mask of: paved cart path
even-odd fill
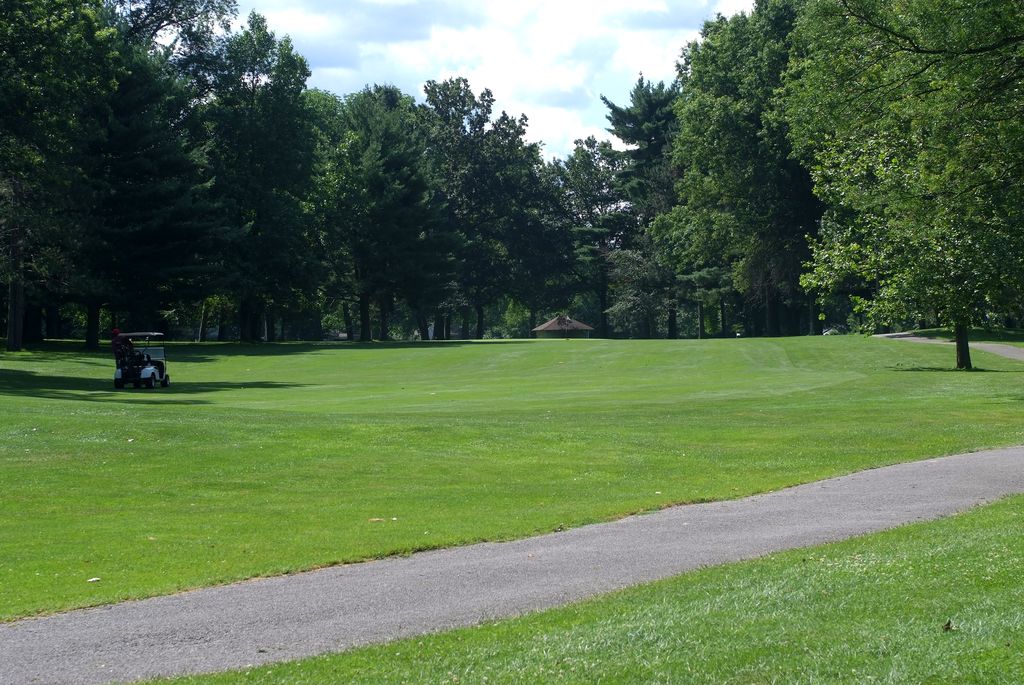
[[[103,683],[166,675],[214,671],[312,655],[521,614],[707,566],[761,556],[770,552],[834,541],[911,522],[937,518],[1024,490],[1024,451],[1023,447],[940,458],[880,468],[739,500],[676,507],[653,513],[513,542],[481,544],[226,586],[0,625],[0,680],[4,683]]]
[[[980,350],[1019,361],[1024,361],[1024,348],[1008,344],[984,342],[970,342],[970,348]],[[886,338],[911,342],[953,346],[954,342],[949,340],[929,338],[908,333],[896,333],[892,334],[880,334],[874,337]]]

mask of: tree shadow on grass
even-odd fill
[[[496,345],[500,346],[529,344],[537,342],[529,339],[500,339],[483,341],[467,340],[439,341],[389,341],[357,342],[334,341],[308,342],[242,343],[233,342],[215,343],[170,344],[166,348],[168,359],[173,363],[199,363],[234,357],[254,357],[258,358],[281,357],[329,351],[341,353],[374,350],[411,350],[430,352],[474,345]]]
[[[329,350],[341,352],[391,349],[433,351],[473,345],[517,345],[537,343],[531,339],[492,339],[483,341],[469,340],[427,341],[382,341],[364,342],[326,341],[257,343],[219,342],[200,343],[167,341],[163,343],[169,362],[196,363],[212,362],[225,357],[269,357],[288,356]],[[42,355],[49,360],[73,362],[77,364],[100,365],[113,365],[113,359],[107,343],[101,343],[101,350],[86,350],[81,341],[48,341],[26,347],[25,353]]]
[[[940,367],[918,366],[911,367],[897,366],[890,366],[888,369],[899,372],[938,372],[961,373],[971,374],[976,373],[1024,373],[1023,371],[1000,369],[989,369],[976,367],[968,370],[951,367]]]
[[[0,369],[0,395],[74,401],[161,405],[197,405],[212,404],[211,400],[196,396],[230,390],[261,389],[281,389],[307,387],[302,384],[260,381],[234,382],[172,382],[168,388],[133,388],[130,384],[123,390],[114,389],[112,379],[99,379],[74,376],[60,376],[40,374],[25,370]]]

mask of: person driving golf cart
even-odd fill
[[[113,328],[112,331],[111,345],[117,366],[124,366],[134,354],[134,346],[132,340],[126,336],[122,336],[121,332],[119,328]]]
[[[152,389],[158,382],[163,387],[170,385],[170,378],[167,372],[163,346],[151,346],[150,339],[163,337],[163,333],[155,332],[123,333],[115,327],[112,331],[111,345],[115,360],[114,386],[118,389],[123,388],[126,382],[131,382],[136,388],[142,385]],[[134,340],[143,341],[143,348],[139,350],[135,348]]]

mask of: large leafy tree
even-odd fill
[[[593,294],[597,301],[598,317],[597,334],[601,337],[610,337],[611,331],[607,311],[611,303],[609,299],[610,267],[609,254],[625,245],[636,223],[617,185],[617,180],[628,162],[607,140],[599,142],[592,136],[575,142],[575,148],[568,158],[559,164],[559,181],[565,210],[571,224],[576,254],[575,267],[582,286]]]
[[[665,311],[669,311],[666,334],[671,338],[677,337],[677,322],[674,314],[679,295],[676,275],[661,257],[661,253],[650,242],[649,236],[644,235],[634,247],[612,251],[607,257],[611,267],[610,279],[612,284],[612,303],[607,312],[613,324],[641,338],[659,337],[659,320]]]
[[[125,39],[139,45],[153,45],[160,38],[169,38],[175,51],[196,53],[207,46],[217,28],[226,29],[237,10],[237,2],[233,0],[108,0],[109,6],[113,7],[123,24]]]
[[[216,49],[220,36],[230,32],[230,24],[237,11],[237,0],[108,0],[108,4],[117,15],[122,32],[128,41],[137,45],[151,46],[153,50],[164,54],[180,73],[188,78],[194,97],[201,98],[208,92],[216,61]]]
[[[494,101],[493,94],[487,89],[476,95],[465,78],[456,78],[438,82],[429,80],[424,87],[430,144],[428,154],[431,182],[444,205],[444,229],[459,242],[457,277],[446,304],[439,311],[435,330],[440,338],[451,328],[451,318],[457,310],[467,306],[470,295],[476,295],[478,300],[490,295],[487,285],[492,277],[501,278],[508,270],[489,225],[484,172],[484,142],[490,122]]]
[[[798,29],[806,54],[793,68],[788,113],[797,145],[813,164],[817,192],[837,209],[830,217],[830,229],[815,246],[814,272],[807,283],[828,292],[853,277],[873,289],[873,297],[860,299],[858,306],[880,324],[934,316],[956,330],[958,368],[971,368],[967,330],[1024,290],[1024,191],[1019,181],[1024,165],[1024,12],[1017,0],[966,2],[962,0],[812,0]]]
[[[483,337],[485,308],[514,289],[518,271],[521,275],[527,255],[511,253],[516,237],[525,231],[524,240],[537,228],[537,210],[528,206],[537,195],[529,188],[538,181],[539,149],[525,142],[526,118],[512,116],[504,112],[492,119],[494,98],[489,89],[475,95],[466,79],[458,78],[440,82],[429,81],[425,87],[430,142],[429,153],[432,181],[446,207],[446,227],[460,242],[458,270],[459,299],[464,303],[464,329],[468,324],[470,310],[476,315],[475,335]]]
[[[231,248],[228,286],[237,298],[241,339],[250,340],[260,337],[259,323],[273,316],[274,308],[313,290],[318,275],[307,255],[314,245],[312,226],[303,204],[311,190],[317,140],[314,128],[315,117],[304,94],[310,71],[305,59],[296,53],[289,38],[278,39],[267,27],[265,18],[253,12],[243,30],[223,41],[213,88],[214,96],[202,113],[209,127],[216,192],[227,208],[229,219],[240,235]]]
[[[503,111],[486,130],[476,161],[476,179],[473,190],[478,205],[470,232],[464,235],[462,285],[464,294],[475,315],[475,338],[483,338],[485,329],[485,308],[510,291],[514,285],[515,259],[511,253],[518,217],[526,211],[522,204],[524,191],[523,184],[530,182],[530,158],[525,149],[526,117],[515,118]]]
[[[803,263],[810,255],[805,236],[814,234],[823,208],[813,193],[809,174],[792,156],[778,96],[791,51],[791,35],[800,2],[792,0],[759,0],[752,13],[708,21],[703,27],[702,38],[685,48],[681,68],[682,95],[676,106],[680,128],[674,143],[675,159],[681,173],[679,206],[658,222],[656,232],[661,243],[669,247],[684,277],[702,273],[700,292],[724,294],[721,274],[731,270],[733,284],[762,315],[763,324],[748,322],[752,329],[772,335],[796,332],[809,300],[798,285]],[[707,301],[705,295],[698,292],[698,300]]]
[[[323,259],[322,276],[318,283],[320,299],[324,309],[332,312],[341,311],[349,339],[354,339],[355,333],[351,318],[351,306],[357,297],[349,238],[354,207],[359,194],[349,148],[352,143],[352,135],[345,126],[345,106],[343,98],[325,91],[313,89],[306,92],[306,98],[314,119],[317,144],[316,159],[312,191],[307,199],[313,218],[317,251]]]
[[[621,106],[602,96],[603,101],[608,108],[609,131],[627,145],[627,149],[619,154],[623,161],[617,171],[615,187],[632,219],[629,230],[622,231],[615,250],[630,250],[628,254],[617,256],[614,250],[608,253],[612,278],[610,307],[605,313],[614,312],[613,320],[631,323],[631,332],[642,337],[652,337],[657,329],[654,320],[658,315],[649,308],[658,302],[667,310],[668,328],[672,337],[676,334],[677,307],[673,274],[663,268],[664,256],[659,245],[649,237],[648,230],[658,216],[670,210],[675,203],[674,185],[676,176],[671,157],[671,142],[676,133],[677,119],[673,106],[679,95],[678,83],[667,85],[648,81],[641,75],[631,92],[629,105]],[[639,261],[644,262],[643,278],[636,277],[637,268],[622,268]],[[658,291],[658,296],[634,297],[639,283],[644,283],[642,290],[648,294]],[[655,284],[654,278],[664,279]]]
[[[188,100],[186,89],[163,57],[123,39],[116,68],[117,86],[105,99],[106,122],[101,135],[86,151],[93,194],[90,208],[81,221],[68,298],[85,303],[88,314],[86,345],[92,348],[98,345],[99,306],[104,305],[121,312],[137,312],[139,320],[150,319],[153,312],[205,294],[204,284],[217,264],[222,240],[218,209],[211,201],[203,151],[190,136],[188,127],[182,123]]]
[[[97,127],[87,113],[110,87],[108,65],[114,31],[103,19],[100,1],[28,0],[3,0],[0,4],[0,130],[0,276],[8,284],[7,349],[16,350],[22,346],[26,282],[45,281],[52,274],[51,262],[66,257],[53,249],[68,226],[60,211],[77,194],[72,190],[81,185],[80,142],[97,135]]]
[[[521,137],[517,137],[506,159],[510,160],[504,172],[515,176],[501,180],[508,193],[508,248],[512,266],[510,296],[529,311],[528,321],[531,329],[537,325],[539,313],[555,310],[564,311],[577,284],[573,270],[575,258],[571,223],[563,210],[559,185],[559,167],[553,163],[545,163],[541,158],[539,144],[524,144]]]
[[[374,86],[348,97],[344,103],[342,119],[351,139],[346,146],[347,164],[353,183],[345,201],[349,213],[343,220],[347,225],[347,244],[353,270],[353,280],[359,303],[361,340],[371,339],[370,306],[375,300],[380,317],[380,338],[388,338],[388,314],[396,298],[405,299],[416,313],[421,334],[426,327],[426,312],[440,297],[438,285],[446,281],[447,247],[436,229],[440,221],[440,208],[428,185],[424,156],[426,142],[421,131],[421,120],[413,99],[392,86]]]
[[[676,132],[677,116],[674,107],[680,91],[678,83],[667,85],[662,82],[655,83],[648,81],[641,75],[631,92],[629,105],[621,106],[602,96],[602,100],[608,108],[609,131],[629,147],[622,154],[627,161],[618,171],[619,190],[630,203],[640,226],[648,226],[658,214],[668,211],[675,203],[674,187],[675,177],[672,165],[670,144]]]
[[[185,294],[184,284],[199,284],[194,271],[198,253],[209,247],[198,225],[209,225],[210,213],[197,198],[198,178],[184,179],[196,171],[201,155],[187,140],[188,106],[183,80],[175,76],[186,61],[213,44],[213,23],[222,23],[234,9],[228,0],[155,0],[144,2],[32,2],[4,3],[2,32],[3,150],[7,206],[13,210],[10,220],[4,219],[12,276],[11,309],[20,309],[26,300],[25,284],[34,307],[71,300],[88,303],[87,345],[97,345],[99,303],[157,305],[161,291]],[[9,344],[20,346],[22,315],[12,310]]]

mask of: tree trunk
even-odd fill
[[[482,305],[478,304],[475,306],[476,322],[475,338],[480,341],[484,336],[484,309]]]
[[[239,342],[253,342],[257,337],[255,331],[254,316],[247,303],[240,302],[238,314],[239,338]]]
[[[529,318],[528,323],[530,331],[529,332],[529,337],[534,338],[536,337],[536,333],[533,332],[533,329],[537,327],[537,312],[532,307],[529,311]]]
[[[669,309],[668,313],[667,330],[667,337],[670,339],[678,339],[678,314],[676,305],[672,304]]]
[[[775,293],[766,287],[765,290],[765,331],[767,336],[776,338],[779,334],[779,321],[778,304]]]
[[[600,312],[598,330],[599,337],[606,338],[611,337],[611,333],[608,316],[606,311],[608,308],[608,287],[606,282],[603,278],[598,294]]]
[[[697,335],[698,339],[703,339],[706,337],[705,320],[704,303],[701,301],[697,301],[697,312],[698,328]]]
[[[260,318],[261,328],[261,339],[267,342],[276,342],[276,323],[272,308],[269,312],[264,312]]]
[[[198,325],[198,329],[196,337],[196,342],[204,342],[207,316],[206,300],[204,298],[200,304],[200,309]]]
[[[723,338],[727,337],[727,309],[724,297],[722,297],[719,302],[720,327],[720,336]]]
[[[35,305],[27,305],[24,309],[24,320],[22,334],[24,344],[36,344],[43,342],[43,314],[42,307]]]
[[[470,315],[468,306],[462,309],[461,327],[460,334],[460,339],[469,339],[470,337],[469,331],[470,327]]]
[[[15,262],[15,272],[9,284],[6,350],[11,351],[18,351],[22,349],[23,341],[24,307],[24,286],[18,266]]]
[[[370,310],[370,297],[368,293],[360,293],[359,298],[360,334],[360,342],[369,342],[372,338],[372,334]]]
[[[56,306],[50,306],[46,308],[46,338],[55,339],[62,337],[62,325],[59,308]]]
[[[382,297],[379,301],[378,305],[379,309],[379,340],[385,341],[390,340],[389,321],[389,316],[390,304],[387,298]]]
[[[969,330],[967,326],[963,324],[956,324],[954,328],[955,333],[956,353],[956,369],[969,370],[973,369],[970,357],[969,343],[968,336]]]
[[[640,318],[640,324],[639,337],[642,339],[651,339],[653,336],[652,315],[648,312],[644,312]]]
[[[434,340],[446,340],[446,316],[440,312],[436,312],[434,320]]]
[[[278,331],[278,324],[281,323],[281,334],[283,334],[283,321],[279,321],[276,308],[273,304],[269,304],[264,310],[262,317],[262,338],[268,342],[277,342],[280,338]]]
[[[421,340],[426,341],[430,341],[430,331],[428,317],[422,314],[417,314],[417,325]]]
[[[346,301],[342,306],[343,321],[344,321],[347,342],[355,341],[355,329],[349,305]]]
[[[452,322],[451,314],[450,313],[443,316],[442,320],[443,326],[442,340],[452,340],[452,332],[451,328]]]
[[[23,232],[18,224],[14,224],[8,232],[11,276],[8,292],[8,306],[6,350],[11,351],[20,351],[23,345],[23,333],[25,300],[24,299],[23,248],[22,240]],[[17,194],[17,185],[14,193],[12,205],[16,202]]]
[[[87,318],[85,344],[86,348],[92,350],[99,350],[99,344],[100,312],[101,308],[100,305],[95,303],[88,303],[86,306],[86,314]]]
[[[748,300],[743,303],[742,307],[743,329],[742,334],[745,336],[758,336],[763,334],[761,327],[763,324],[762,310],[763,306],[759,304],[751,302]]]
[[[252,309],[250,300],[244,296],[239,299],[238,314],[239,336],[239,342],[252,342],[255,338],[254,324],[253,320],[254,316]]]

